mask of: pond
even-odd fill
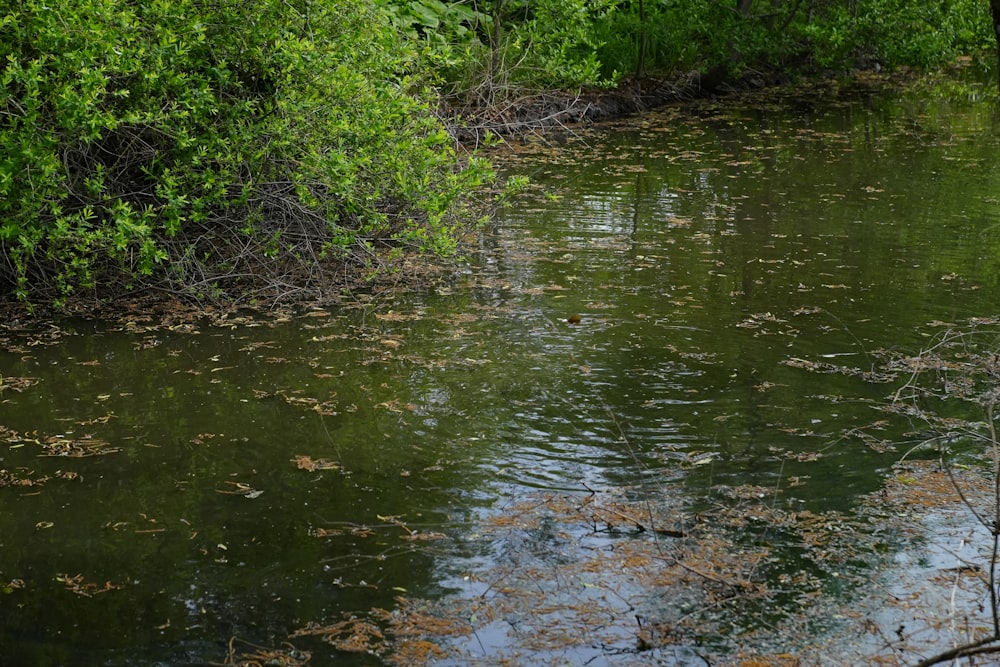
[[[507,174],[530,176],[531,184],[503,208],[462,270],[429,286],[271,318],[178,315],[159,321],[141,313],[116,326],[71,319],[45,324],[8,322],[0,337],[0,644],[10,665],[359,664],[687,664],[760,650],[787,656],[811,640],[803,628],[836,630],[829,604],[851,605],[886,563],[906,563],[907,531],[871,528],[871,503],[908,447],[904,428],[886,427],[879,445],[849,434],[882,427],[876,406],[898,387],[873,376],[881,350],[920,351],[944,326],[995,315],[1000,263],[997,108],[987,101],[833,85],[676,107],[584,132],[513,143],[501,157]]]

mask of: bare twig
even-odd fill
[[[916,663],[913,667],[930,667],[934,665],[964,657],[994,653],[1000,653],[1000,637],[992,636],[980,640],[945,651]]]

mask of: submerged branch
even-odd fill
[[[927,667],[960,658],[996,653],[1000,653],[1000,636],[994,635],[983,639],[948,650],[916,663],[913,667]]]

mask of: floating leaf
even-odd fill
[[[90,582],[86,582],[82,574],[71,576],[67,574],[60,574],[55,577],[56,582],[64,583],[67,589],[74,594],[85,597],[93,597],[91,596],[122,588],[121,586],[113,584],[109,581],[106,581],[103,586]]]
[[[44,456],[81,458],[115,453],[122,450],[117,447],[112,447],[107,441],[86,437],[78,440],[56,435],[49,437],[43,442],[39,443],[43,448]]]
[[[314,459],[305,455],[296,455],[292,460],[298,469],[306,470],[312,472],[319,470],[335,470],[340,469],[340,465],[326,459]]]
[[[227,482],[225,483],[235,488],[231,490],[216,489],[217,492],[228,495],[240,495],[252,499],[259,497],[264,491],[254,489],[245,483],[237,482]]]
[[[0,391],[9,389],[20,392],[40,382],[37,378],[23,377],[0,376]]]
[[[23,589],[25,585],[24,581],[20,579],[14,579],[4,584],[0,591],[6,594],[10,594],[17,590]]]

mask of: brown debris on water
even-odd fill
[[[787,510],[773,489],[749,487],[718,488],[718,503],[697,513],[636,497],[633,491],[618,489],[587,493],[540,492],[517,500],[480,522],[468,539],[473,551],[489,553],[488,558],[470,558],[468,569],[449,582],[456,592],[434,601],[407,596],[398,597],[396,610],[360,612],[330,624],[309,624],[294,636],[320,636],[339,650],[364,650],[392,664],[534,665],[563,664],[566,660],[617,665],[685,664],[701,653],[759,665],[757,652],[743,653],[771,633],[791,590],[804,610],[823,599],[826,572],[842,572],[844,580],[852,579],[850,563],[864,557],[871,544],[843,514]],[[780,568],[781,549],[801,550],[803,566],[798,572]],[[791,654],[776,650],[769,653],[778,665]],[[658,492],[666,499],[678,491],[664,488]]]

